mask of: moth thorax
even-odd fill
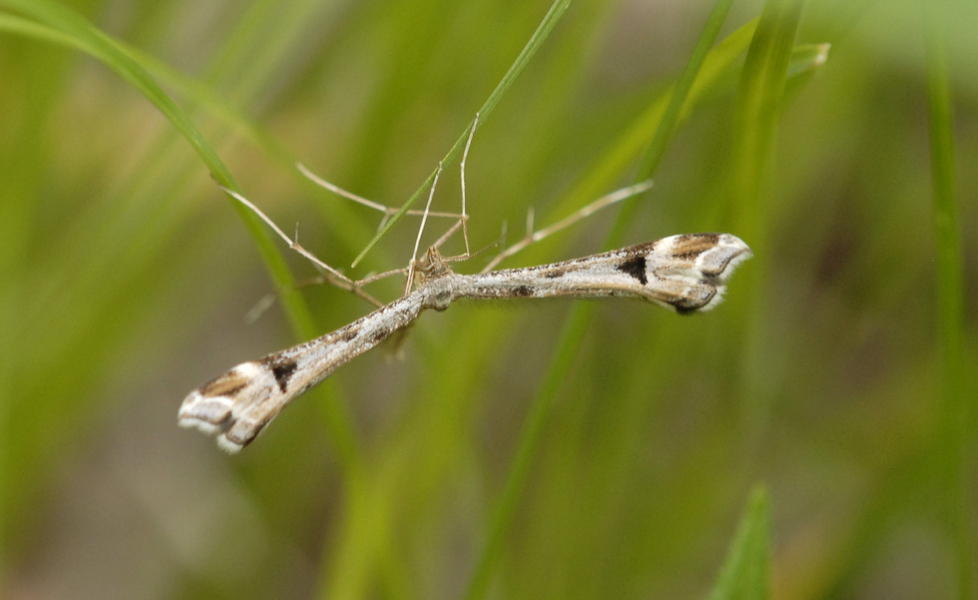
[[[427,280],[426,284],[421,288],[423,295],[422,304],[423,308],[439,311],[445,311],[454,299],[453,277],[438,277],[438,278]]]

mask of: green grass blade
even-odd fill
[[[530,466],[538,454],[541,437],[560,390],[570,371],[581,346],[594,313],[594,305],[590,303],[578,303],[564,326],[557,346],[558,350],[551,363],[539,392],[534,399],[522,430],[514,461],[506,480],[502,494],[489,525],[488,540],[479,559],[466,596],[470,600],[477,600],[487,595],[494,567],[498,561],[504,541],[514,517],[519,500],[526,486]],[[639,172],[639,181],[647,179],[652,175],[678,123],[682,110],[721,27],[731,4],[729,0],[718,0],[661,118]],[[625,224],[631,220],[623,209],[618,225],[611,235],[620,237]],[[628,203],[634,205],[636,199],[630,199]]]
[[[763,278],[769,258],[767,235],[771,228],[766,221],[771,213],[767,206],[767,187],[774,150],[778,120],[781,116],[790,58],[804,2],[800,0],[767,0],[757,30],[748,53],[739,85],[726,209],[735,218],[727,220],[731,228],[751,246],[755,256],[748,268],[738,275],[742,293],[735,296],[726,308],[727,314],[738,315],[735,335],[745,338],[741,395],[744,445],[748,450],[755,447],[770,418],[771,394],[766,392],[761,382],[770,379],[771,356],[767,354],[774,346],[760,334],[766,330],[761,324],[764,308],[761,303],[765,286]]]
[[[651,136],[653,140],[646,150],[636,180],[645,180],[652,176],[679,123],[685,120],[699,99],[717,91],[716,87],[751,43],[757,24],[756,20],[745,25],[710,50],[729,7],[729,2],[718,2],[710,16],[679,82],[646,110],[622,136],[601,162],[562,203],[555,213],[569,212],[573,207],[608,185],[638,153],[643,142]],[[594,304],[578,303],[572,309],[557,345],[559,349],[534,401],[521,437],[519,450],[490,528],[490,536],[471,583],[469,597],[484,597],[491,566],[500,550],[501,541],[512,519],[517,501],[525,485],[527,468],[536,452],[538,440],[562,381],[567,377],[595,310]],[[790,73],[793,79],[807,79],[815,68],[825,62],[827,47],[823,45],[803,45],[789,53]],[[625,207],[606,244],[606,248],[620,246],[626,224],[631,221],[632,211]]]
[[[951,93],[939,8],[935,5],[928,8],[926,40],[930,121],[931,160],[934,201],[933,205],[937,267],[937,319],[941,356],[943,361],[941,427],[938,433],[936,469],[940,472],[938,497],[942,498],[940,509],[948,538],[953,540],[956,553],[957,597],[963,600],[974,598],[975,591],[972,528],[969,508],[974,506],[973,500],[969,500],[966,453],[969,423],[968,391],[964,353],[964,336],[965,326],[962,246],[958,213]]]
[[[770,597],[770,507],[766,490],[762,486],[753,492],[748,506],[743,515],[736,534],[716,584],[710,595],[710,600],[764,600]]]
[[[714,6],[689,60],[686,65],[670,96],[669,103],[653,137],[639,163],[636,182],[640,182],[651,178],[665,152],[667,145],[677,128],[682,110],[686,105],[694,83],[698,79],[700,72],[725,20],[732,4],[732,0],[719,0]]]
[[[48,0],[3,0],[0,5],[22,12],[55,29],[65,36],[76,38],[77,47],[85,48],[104,64],[135,87],[165,115],[188,141],[214,176],[223,185],[231,187],[234,181],[214,150],[190,121],[187,116],[137,63],[113,40],[67,6]]]
[[[240,135],[288,165],[294,164],[295,158],[273,138],[251,122],[245,114],[231,105],[215,93],[212,88],[182,73],[139,49],[118,40],[112,40],[118,47],[156,80],[196,104],[201,106]],[[104,62],[107,58],[100,48],[83,38],[65,33],[52,27],[11,14],[0,13],[0,31],[18,35],[84,52]]]
[[[180,108],[159,86],[143,65],[148,64],[153,71],[164,74],[163,80],[188,93],[236,129],[246,132],[264,148],[281,157],[287,155],[271,138],[249,124],[244,116],[218,100],[206,86],[196,83],[141,53],[132,50],[104,33],[68,8],[46,0],[26,3],[16,0],[4,1],[0,5],[26,14],[37,22],[9,14],[0,14],[0,28],[36,40],[65,46],[88,53],[135,87],[161,111],[193,148],[215,179],[226,187],[237,190],[236,184],[211,144],[194,125],[186,111]],[[252,237],[279,293],[280,301],[297,337],[301,339],[316,337],[319,333],[308,306],[294,284],[294,279],[281,253],[259,219],[249,210],[228,196]],[[347,474],[353,478],[358,471],[359,453],[350,417],[336,400],[334,391],[325,387],[317,391],[317,395],[327,399],[325,412],[327,428],[332,432]]]
[[[553,209],[554,214],[570,214],[606,191],[641,154],[655,133],[672,96],[672,89],[667,89],[644,110],[602,154],[600,160]],[[738,67],[737,61],[747,49],[756,28],[757,21],[753,20],[739,28],[718,44],[708,54],[693,85],[680,118],[684,120],[698,101],[708,94],[717,93],[718,86],[734,67]]]
[[[499,560],[505,538],[516,511],[522,493],[525,488],[532,463],[537,454],[540,440],[564,379],[560,376],[548,376],[532,404],[521,431],[519,444],[502,493],[490,522],[488,538],[470,582],[466,596],[467,600],[476,600],[486,597],[495,565]],[[560,338],[561,343],[547,373],[561,375],[568,373],[586,333],[586,327],[579,327],[577,321],[571,319],[566,324]],[[587,303],[588,315],[593,309],[593,303]]]
[[[184,74],[141,50],[116,40],[117,44],[156,80],[205,111],[263,152],[293,176],[298,183],[316,191],[320,189],[294,168],[298,158],[263,128],[255,123],[242,111],[217,94],[212,87]],[[102,56],[97,48],[77,37],[64,34],[53,28],[9,14],[0,14],[0,30],[81,51],[94,56]],[[360,220],[353,217],[349,205],[342,203],[331,208],[334,218],[349,225],[338,228],[332,232],[348,247],[359,247],[363,240],[375,232],[370,228],[360,225]],[[310,337],[314,332],[294,328],[298,337]]]
[[[677,128],[683,111],[687,104],[694,84],[698,78],[710,51],[713,46],[732,4],[732,0],[719,0],[715,4],[686,66],[670,95],[668,104],[659,122],[651,141],[640,159],[635,181],[640,182],[650,179],[656,171],[665,151]],[[639,197],[627,199],[623,204],[616,222],[605,243],[605,249],[609,250],[621,246],[627,226],[631,223],[639,204]]]
[[[569,7],[572,0],[555,0],[542,21],[507,72],[479,110],[478,124],[477,129],[484,124],[499,102],[541,47]],[[375,245],[411,207],[433,182],[438,170],[436,167],[423,183],[388,221],[353,261],[351,267],[356,267],[359,263]],[[461,153],[467,140],[475,119],[472,119],[441,162],[441,166],[447,166]]]
[[[598,164],[590,170],[553,210],[554,214],[569,214],[600,195],[618,179],[620,175],[641,153],[657,130],[673,91],[669,89],[648,106],[604,153]],[[734,71],[742,68],[743,55],[749,46],[757,25],[757,20],[752,20],[731,34],[712,49],[703,64],[689,94],[680,116],[680,123],[684,123],[696,106],[706,98],[720,95],[726,90],[728,81],[733,79]],[[800,88],[826,60],[827,45],[823,44],[798,45],[792,53],[789,65],[789,83]]]
[[[750,241],[756,255],[763,253],[763,247],[758,239],[760,232],[760,200],[773,150],[777,121],[784,91],[788,68],[804,0],[767,0],[757,30],[752,40],[740,82],[731,183],[732,194],[729,206],[737,210],[736,231]]]
[[[0,5],[19,11],[32,17],[60,34],[59,42],[72,45],[89,53],[137,89],[160,110],[188,142],[216,180],[223,186],[238,191],[236,184],[214,149],[191,121],[189,117],[159,86],[149,74],[123,47],[69,8],[49,0],[4,0]],[[279,290],[293,289],[294,280],[283,258],[259,220],[253,213],[229,197],[255,241],[266,267]],[[307,305],[299,294],[282,292],[281,302],[293,326],[302,338],[313,337],[317,332]],[[21,31],[27,35],[36,35],[39,40],[52,41],[51,36],[37,29],[30,30],[21,25]]]

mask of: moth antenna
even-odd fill
[[[378,230],[382,228],[389,218],[398,212],[398,208],[385,205],[362,197],[346,190],[318,176],[300,162],[295,162],[296,167],[304,176],[315,184],[342,197],[362,205],[384,213],[384,217]],[[428,216],[446,218],[460,218],[462,214],[437,211],[429,211]],[[424,211],[409,210],[405,214],[416,216],[424,215]]]
[[[244,205],[257,215],[281,238],[295,251],[309,260],[315,265],[323,269],[337,278],[346,282],[353,283],[351,280],[301,246],[298,242],[291,239],[264,213],[255,205],[242,195],[222,185],[220,187],[228,194]]]
[[[254,204],[242,195],[223,186],[219,186],[227,193],[246,206],[262,219],[280,237],[295,251],[312,262],[314,266],[323,273],[323,277],[311,282],[306,282],[294,285],[291,289],[298,289],[314,283],[320,283],[327,282],[337,287],[351,292],[378,307],[384,305],[362,289],[363,286],[378,280],[397,274],[403,273],[406,269],[399,269],[358,280],[352,280],[308,251],[298,243],[299,223],[296,224],[295,239],[291,239],[264,213]],[[256,310],[264,304],[264,298],[248,313],[250,318],[257,319],[268,307]]]

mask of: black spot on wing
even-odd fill
[[[534,293],[531,288],[525,285],[521,285],[513,289],[514,295],[518,297],[525,297],[530,296]]]
[[[288,383],[297,368],[297,364],[294,362],[289,362],[272,366],[272,371],[282,393],[286,392]]]
[[[619,270],[631,276],[639,281],[643,285],[647,284],[646,268],[647,264],[645,256],[641,255],[637,255],[628,259],[617,267]]]
[[[353,328],[341,334],[340,339],[345,342],[349,342],[357,337],[359,333],[359,328]]]

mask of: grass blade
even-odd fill
[[[466,598],[470,600],[482,599],[487,595],[492,574],[521,496],[525,488],[531,464],[537,455],[540,440],[562,385],[566,379],[581,346],[594,311],[594,305],[590,303],[578,303],[564,326],[558,344],[558,351],[552,361],[540,390],[534,399],[522,430],[515,458],[489,526],[488,539],[470,582]],[[730,0],[718,0],[700,37],[693,54],[677,84],[643,161],[639,176],[648,179],[654,171],[676,127],[683,107],[721,27],[730,5]],[[620,236],[625,224],[631,220],[624,208],[612,236]],[[626,201],[631,205],[635,204],[635,198]]]
[[[211,145],[191,121],[189,117],[159,86],[149,74],[123,47],[69,8],[49,0],[3,0],[0,6],[7,6],[30,16],[59,33],[61,43],[70,44],[89,53],[137,89],[160,110],[188,142],[216,180],[223,186],[239,191],[231,175]],[[287,290],[294,288],[294,280],[282,256],[256,216],[231,198],[234,207],[245,223],[278,290]],[[313,319],[302,297],[296,293],[283,293],[280,299],[294,329],[305,339],[317,334]],[[41,31],[27,29],[21,26],[23,32],[44,39]]]
[[[734,218],[728,220],[733,231],[746,240],[754,251],[755,258],[750,267],[741,274],[740,282],[745,293],[734,296],[727,310],[731,314],[740,314],[733,334],[744,339],[741,393],[744,445],[749,450],[754,448],[770,417],[771,395],[760,382],[770,377],[772,343],[762,338],[761,315],[764,309],[760,302],[765,286],[763,279],[769,255],[767,237],[770,227],[767,222],[766,190],[773,158],[777,127],[783,105],[790,57],[804,2],[800,0],[767,0],[757,30],[748,53],[740,83],[729,179],[729,194],[725,208]]]
[[[790,58],[804,0],[768,0],[749,49],[740,84],[731,180],[732,197],[728,206],[737,209],[736,230],[750,241],[758,256],[763,255],[763,246],[759,240],[760,228],[756,225],[759,221],[762,192],[773,150],[777,120],[780,114],[779,107],[783,96]]]
[[[479,110],[479,118],[478,127],[482,127],[499,102],[541,47],[570,5],[572,0],[555,0],[545,17],[507,72]],[[386,223],[354,260],[351,266],[355,267],[377,243],[410,208],[434,181],[438,168],[436,168],[422,184]],[[474,121],[474,116],[452,147],[439,164],[446,166],[460,154],[467,140]]]
[[[71,9],[48,0],[25,2],[18,0],[3,0],[0,5],[24,14],[29,18],[0,13],[0,28],[22,36],[79,50],[94,57],[136,88],[160,110],[189,143],[216,181],[231,189],[239,189],[211,143],[200,133],[187,113],[164,92],[144,66],[148,64],[152,71],[166,75],[163,79],[186,91],[237,129],[246,131],[265,148],[281,151],[277,146],[266,144],[270,139],[248,123],[245,117],[218,100],[206,86],[194,82],[163,65],[111,38]],[[297,337],[304,339],[315,337],[319,332],[306,303],[294,284],[294,280],[282,255],[256,216],[232,199],[232,205],[244,221],[279,292],[280,301]],[[350,419],[343,407],[332,401],[326,403],[327,427],[332,433],[347,474],[353,476],[358,472],[359,453]],[[322,388],[317,394],[335,400],[328,388]]]
[[[598,164],[588,172],[574,188],[552,211],[557,214],[568,214],[592,200],[615,183],[621,174],[641,153],[657,130],[672,94],[671,87],[646,108],[604,153]],[[742,68],[743,55],[749,46],[757,25],[757,20],[753,20],[736,30],[712,49],[703,64],[680,114],[680,124],[686,120],[697,105],[706,98],[724,94],[729,81],[736,81],[736,71]],[[799,45],[792,51],[788,71],[789,83],[794,87],[800,88],[827,59],[827,44]]]
[[[937,440],[937,471],[941,474],[937,496],[943,499],[940,508],[947,535],[953,541],[956,552],[958,599],[974,598],[975,588],[973,567],[974,547],[969,507],[974,505],[969,501],[966,476],[969,471],[965,456],[969,419],[964,348],[964,297],[962,248],[957,202],[952,109],[949,77],[938,5],[927,6],[928,15],[926,42],[930,117],[931,162],[934,200],[933,204],[937,269],[937,316],[940,350],[943,364],[941,425]]]
[[[764,600],[770,597],[770,507],[766,490],[762,487],[753,491],[749,504],[742,517],[736,534],[717,582],[710,595],[710,600]]]
[[[652,178],[678,125],[695,83],[730,9],[733,0],[719,0],[714,6],[689,60],[673,90],[666,108],[653,135],[652,139],[639,162],[636,181],[644,181]],[[606,240],[605,249],[609,250],[621,246],[626,227],[631,223],[638,206],[639,198],[631,198],[624,203],[614,227]]]

